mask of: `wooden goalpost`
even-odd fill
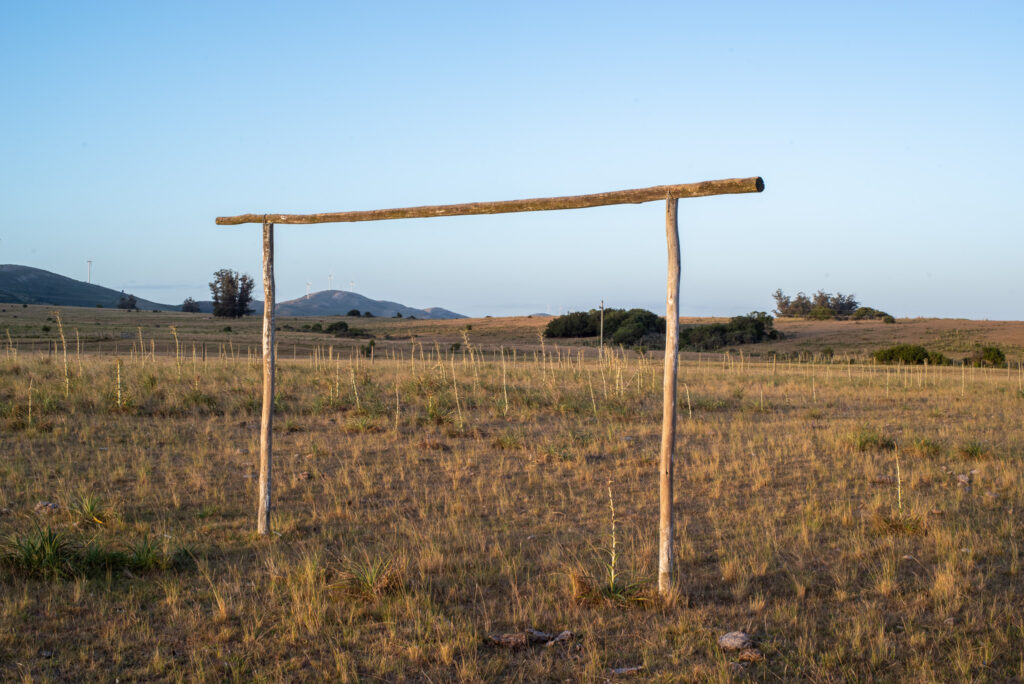
[[[275,293],[273,232],[275,224],[308,224],[509,213],[583,208],[664,200],[666,204],[666,237],[668,256],[668,270],[666,300],[666,336],[662,428],[659,467],[659,592],[666,596],[672,589],[674,523],[673,518],[673,463],[675,450],[680,261],[677,209],[679,198],[762,192],[764,188],[762,177],[737,178],[572,196],[315,214],[248,214],[216,218],[216,225],[263,224],[262,259],[264,294],[263,335],[263,381],[257,530],[260,535],[269,535],[272,491],[272,431],[275,369],[274,324]]]

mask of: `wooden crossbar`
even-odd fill
[[[707,181],[696,183],[660,186],[583,195],[501,201],[343,212],[310,214],[248,214],[215,218],[218,225],[261,224],[309,224],[475,215],[573,209],[621,204],[631,204],[662,200],[732,194],[763,192],[764,183],[761,177],[750,177]]]

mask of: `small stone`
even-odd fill
[[[60,508],[59,504],[53,502],[39,501],[34,508],[35,512],[49,514],[56,513]]]
[[[610,668],[610,672],[615,675],[625,675],[634,674],[639,672],[644,669],[644,665],[637,665],[635,666],[629,666],[614,668]]]
[[[943,622],[947,627],[951,627],[955,625],[956,621],[957,620],[953,617],[947,617]]]
[[[969,487],[971,480],[970,474],[957,474],[957,481],[959,486]]]
[[[298,472],[297,479],[301,481],[305,481],[311,479],[311,474],[307,471]]]
[[[725,634],[718,638],[718,645],[724,650],[733,650],[740,651],[753,647],[753,640],[749,635],[741,631],[734,631]]]

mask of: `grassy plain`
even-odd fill
[[[1003,681],[1024,676],[1024,595],[1022,577],[1024,379],[1016,366],[1024,324],[924,321],[856,325],[857,343],[835,331],[797,331],[781,343],[801,352],[833,347],[832,363],[774,363],[769,354],[687,356],[680,369],[677,475],[678,596],[666,603],[655,595],[658,450],[662,360],[619,351],[598,362],[593,348],[539,343],[542,319],[494,319],[450,322],[364,321],[377,340],[372,361],[354,352],[366,339],[344,340],[282,329],[275,439],[274,535],[267,541],[254,535],[260,382],[256,321],[227,322],[185,315],[64,309],[67,369],[55,319],[46,309],[4,306],[0,321],[12,338],[0,340],[0,540],[0,679],[29,681],[456,681],[731,681]],[[946,339],[951,351],[1000,336],[1013,369],[884,368],[862,362],[874,345]],[[530,629],[574,634],[560,643],[511,649],[489,643],[488,635]],[[742,662],[716,645],[717,636],[734,629],[753,634],[764,660]],[[613,503],[616,582],[610,587]],[[612,669],[637,666],[635,675],[615,675]],[[310,320],[278,321],[298,329]]]

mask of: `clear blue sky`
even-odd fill
[[[259,276],[259,226],[215,227],[215,216],[250,212],[319,212],[583,193],[760,174],[768,185],[764,194],[681,200],[683,314],[733,314],[772,308],[771,291],[841,291],[897,315],[1024,319],[1021,161],[1024,156],[1024,2],[707,3],[133,2],[4,2],[0,8],[0,203],[0,262],[31,265],[85,280],[90,257],[94,282],[167,303],[207,298],[211,272],[224,266]],[[599,304],[663,311],[665,267],[663,204],[653,204],[561,212],[277,228],[277,283],[281,300],[325,288],[332,273],[335,287],[415,306],[441,306],[475,316],[587,309]]]

